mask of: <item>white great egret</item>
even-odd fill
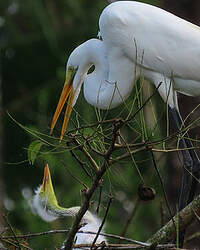
[[[47,163],[45,167],[43,181],[42,185],[36,190],[33,199],[33,208],[42,219],[49,222],[55,220],[60,217],[70,216],[75,217],[81,207],[64,208],[58,205],[57,199],[55,195],[54,190],[51,179],[50,171]],[[86,233],[81,233],[77,232],[76,237],[76,244],[92,244],[96,234],[90,234],[85,232],[92,232],[97,233],[99,228],[101,224],[101,220],[95,215],[88,211],[87,211],[83,217],[81,221],[82,224],[86,224],[79,230]],[[105,236],[99,235],[97,239],[96,243],[106,242]],[[87,247],[83,249],[88,249]]]
[[[190,96],[200,96],[200,29],[199,27],[155,6],[135,1],[117,1],[107,6],[103,11],[99,20],[100,35],[103,40],[92,39],[82,44],[73,51],[68,60],[66,70],[66,80],[64,86],[51,126],[51,132],[52,132],[65,102],[68,97],[68,102],[61,134],[61,140],[64,134],[71,114],[72,108],[75,104],[83,82],[84,82],[84,94],[87,101],[91,104],[102,109],[112,108],[117,106],[125,100],[131,93],[135,80],[140,75],[154,83],[156,87],[162,82],[158,90],[164,101],[168,103],[170,113],[171,113],[176,129],[181,129],[182,121],[179,111],[177,97],[177,91]],[[193,198],[196,182],[191,177],[190,172],[199,177],[200,162],[195,150],[182,150],[183,158],[186,169],[183,176],[181,196],[179,202],[179,208],[182,209]],[[179,145],[183,148],[187,148],[192,146],[191,141],[182,138]],[[90,74],[86,74],[91,65],[95,65],[95,70]]]

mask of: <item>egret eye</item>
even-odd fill
[[[87,73],[87,74],[91,74],[95,69],[95,65],[92,65],[89,69]]]
[[[73,66],[69,66],[67,70],[70,71],[74,71],[75,68]]]

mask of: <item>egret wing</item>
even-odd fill
[[[173,75],[181,78],[195,80],[200,80],[200,76],[199,72],[200,66],[200,27],[199,27],[176,16],[166,11],[154,6],[138,2],[124,1],[120,1],[112,4],[105,8],[101,15],[99,22],[100,30],[102,36],[108,53],[108,57],[115,53],[116,49],[121,50],[126,57],[148,69],[158,72],[167,76]]]

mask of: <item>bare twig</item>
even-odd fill
[[[94,244],[95,244],[98,237],[105,223],[108,213],[112,200],[112,197],[110,197],[107,207],[105,215],[100,226],[93,242],[92,243],[91,250],[93,249]]]
[[[103,158],[104,154],[105,153],[102,153],[99,151],[93,148],[90,143],[88,139],[88,137],[87,139],[84,135],[83,138],[89,148],[90,149],[95,153],[98,155],[102,156]]]
[[[149,150],[146,146],[142,146],[144,147],[137,148],[139,149],[131,150],[127,152],[122,155],[115,158],[113,158],[111,159],[111,163],[113,164],[122,160],[126,160],[124,159],[131,157],[132,154],[136,154],[136,153]]]
[[[79,146],[79,150],[81,150],[86,156],[91,164],[95,171],[96,172],[98,172],[99,168],[99,167],[96,162],[86,149],[85,150],[84,146],[81,145],[79,141],[75,138],[74,139],[75,143]]]
[[[79,164],[88,177],[92,178],[90,174],[86,168],[85,166],[86,164],[82,162],[79,158],[80,157],[77,157],[75,153],[74,154],[73,150],[69,150],[73,158],[74,156],[75,159]]]
[[[96,249],[113,250],[143,250],[147,249],[162,250],[176,250],[175,246],[172,244],[164,245],[152,246],[152,249],[151,246],[140,246],[133,244],[107,244],[106,246],[101,244],[97,244],[96,247]],[[78,244],[74,246],[76,247],[74,248],[79,249],[85,249],[86,247],[90,247],[90,244]],[[179,250],[181,250],[180,247]]]
[[[11,249],[19,249],[19,245],[18,244],[17,242],[13,240],[14,239],[14,235],[12,239],[12,240],[8,239],[3,239],[0,235],[0,242],[4,243],[7,247],[8,244],[10,250]],[[26,245],[22,243],[19,243],[21,248],[22,247],[24,248],[22,249],[32,250],[32,248],[31,248]],[[6,249],[4,250],[8,250],[8,248],[3,248],[3,245],[2,247],[0,243],[0,249],[2,250]]]
[[[170,215],[170,217],[173,223],[175,231],[176,231],[176,226],[172,213],[171,208],[170,208],[167,196],[164,185],[162,178],[156,163],[154,155],[152,151],[150,151],[151,153],[153,164],[157,174],[160,181],[161,186],[164,196],[165,201],[168,209],[168,211]]]
[[[19,249],[20,250],[21,250],[20,244],[17,237],[16,236],[16,235],[10,223],[9,222],[7,217],[5,215],[4,218],[5,219],[7,224],[11,231],[13,235],[17,245]]]
[[[34,233],[21,235],[17,235],[15,236],[19,239],[24,238],[31,238],[44,236],[48,235],[59,234],[65,234],[69,233],[69,229],[67,229],[62,230],[52,230],[38,233]],[[100,235],[101,235],[115,239],[128,242],[137,244],[143,246],[150,246],[150,244],[139,241],[134,240],[129,238],[122,237],[117,235],[104,233],[100,233]],[[88,231],[84,231],[80,230],[77,232],[85,234],[97,234],[94,232]],[[1,236],[1,239],[12,239],[15,237],[12,235],[10,236]]]

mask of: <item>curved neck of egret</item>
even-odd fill
[[[131,92],[132,91],[134,79],[136,78],[135,65],[128,57],[120,61],[119,59],[117,60],[116,58],[120,58],[119,50],[115,50],[117,51],[111,54],[113,58],[109,58],[106,51],[105,47],[105,43],[99,40],[95,39],[91,39],[77,48],[77,53],[79,54],[80,58],[84,57],[86,61],[82,63],[83,67],[80,66],[80,72],[84,72],[84,68],[87,67],[86,73],[88,70],[89,66],[94,65],[95,67],[94,71],[88,75],[84,74],[84,79],[81,80],[84,81],[84,96],[88,103],[101,109],[108,109],[113,108],[117,106],[127,99]],[[76,84],[73,85],[76,86]]]

